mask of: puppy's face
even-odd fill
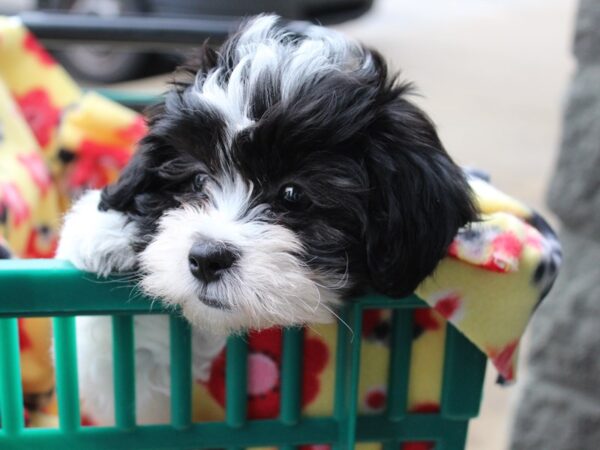
[[[180,82],[150,114],[150,131],[118,182],[104,191],[100,208],[125,212],[140,231],[134,242],[139,258],[143,289],[150,295],[181,307],[186,317],[195,325],[223,331],[329,320],[337,302],[370,287],[392,296],[408,295],[422,279],[431,273],[459,228],[474,218],[474,210],[464,176],[447,155],[427,117],[404,97],[408,88],[389,79],[381,57],[336,33],[319,27],[308,27],[301,34],[284,29],[273,16],[263,16],[249,22],[216,53],[207,49],[190,82]]]

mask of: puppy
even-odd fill
[[[136,271],[142,292],[171,306],[177,306],[194,328],[195,337],[205,348],[194,353],[195,376],[202,378],[227,333],[242,329],[330,321],[337,305],[368,289],[399,298],[408,294],[433,271],[460,227],[477,218],[472,196],[462,171],[445,151],[429,118],[406,97],[412,88],[389,73],[381,55],[336,32],[318,26],[290,29],[276,16],[260,16],[249,21],[216,52],[205,47],[198,66],[187,68],[187,79],[177,81],[161,103],[149,111],[149,131],[117,182],[106,189],[85,194],[67,215],[57,255],[81,269],[103,274]],[[110,329],[100,318],[87,318],[78,329],[80,344],[80,377],[92,413],[104,417],[112,406],[93,397],[113,398],[108,353]],[[136,321],[136,355],[144,355],[142,372],[156,377],[146,383],[138,383],[138,398],[151,399],[168,385],[168,354],[166,340],[157,336],[160,329],[166,335],[164,318],[138,317]],[[137,407],[142,412],[151,410],[155,400],[148,400],[149,407]],[[167,413],[161,399],[159,411]]]

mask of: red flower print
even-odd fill
[[[253,331],[248,336],[248,418],[253,419],[273,418],[278,416],[280,399],[280,370],[282,350],[282,331],[278,328],[272,328],[262,331]],[[318,377],[319,373],[325,368],[328,360],[328,349],[320,339],[304,337],[303,382],[302,406],[307,405],[316,398],[320,387]],[[226,354],[225,349],[213,362],[209,379],[206,384],[209,392],[220,405],[224,406],[226,397],[225,386]]]
[[[407,442],[402,445],[401,449],[404,450],[431,450],[435,449],[435,443],[433,442]]]
[[[455,237],[448,248],[447,255],[456,258],[460,257],[459,256],[459,245],[458,241],[459,237]]]
[[[501,249],[507,254],[518,258],[522,250],[522,242],[512,233],[508,232],[497,236],[494,240],[494,244],[497,249]]]
[[[373,412],[382,412],[386,406],[387,398],[387,394],[386,389],[381,387],[377,387],[369,390],[366,394],[364,404],[367,410]]]
[[[514,372],[513,357],[519,343],[519,339],[515,339],[501,349],[488,349],[487,353],[491,359],[494,365],[500,374],[506,381],[510,381],[514,380]]]
[[[130,148],[107,145],[89,140],[84,140],[80,145],[76,154],[76,160],[73,165],[73,169],[70,176],[69,183],[71,188],[101,188],[110,182],[110,171],[119,171],[125,166],[131,156]]]
[[[436,413],[440,411],[440,405],[436,403],[428,402],[423,402],[425,403],[420,403],[415,405],[411,407],[409,412],[414,413],[426,414],[427,413]]]
[[[331,450],[331,446],[326,444],[310,444],[308,445],[303,445],[299,447],[299,450]]]
[[[492,253],[490,259],[484,266],[487,269],[499,272],[507,272],[516,270],[523,248],[523,243],[511,231],[497,235],[492,242]]]
[[[362,334],[364,339],[383,345],[389,346],[389,340],[391,329],[391,322],[389,314],[385,313],[389,311],[378,309],[368,309],[363,312],[362,329]]]
[[[519,261],[523,247],[523,242],[514,233],[495,226],[486,227],[482,226],[476,227],[474,227],[463,230],[457,235],[449,248],[448,253],[450,256],[488,270],[502,273],[511,272],[517,270]]]
[[[34,258],[38,259],[45,258],[53,258],[55,254],[58,243],[58,234],[45,225],[31,230],[28,239],[26,248],[23,257],[28,258]]]
[[[414,321],[417,326],[425,330],[436,330],[440,328],[439,319],[436,318],[431,308],[419,308],[414,311]]]
[[[450,320],[456,317],[456,314],[459,310],[461,306],[461,299],[459,295],[455,293],[451,293],[435,301],[434,308],[435,311],[448,320]]]
[[[131,142],[136,142],[140,139],[145,135],[147,131],[147,127],[144,119],[142,115],[137,115],[131,124],[126,127],[117,130],[116,133],[118,137],[124,140]]]
[[[321,340],[315,337],[308,338],[306,336],[304,340],[303,361],[303,381],[302,406],[306,406],[316,399],[320,391],[320,382],[318,376],[326,367],[329,360],[329,351],[325,343]]]
[[[22,154],[18,156],[18,160],[25,166],[36,185],[39,189],[43,196],[46,194],[52,184],[52,180],[48,169],[45,163],[41,157],[37,152],[32,152],[26,155]]]
[[[8,212],[8,217],[12,217],[13,222],[15,226],[19,226],[24,221],[30,217],[30,209],[17,186],[12,183],[0,183],[0,204],[6,208]]]
[[[32,33],[27,32],[24,39],[23,44],[24,48],[29,52],[34,54],[43,65],[54,65],[55,63],[54,59],[39,42]]]
[[[81,426],[87,427],[88,426],[96,426],[96,424],[89,416],[84,413],[82,413],[81,418]]]
[[[382,311],[378,309],[368,309],[363,312],[362,325],[362,332],[363,336],[368,337],[373,336],[377,327],[382,321]]]
[[[50,142],[53,134],[60,121],[60,110],[52,105],[49,95],[44,89],[38,88],[32,90],[21,96],[16,97],[16,101],[26,121],[35,135],[36,139],[42,148],[46,147]]]
[[[267,395],[275,389],[279,383],[279,368],[274,360],[270,357],[261,353],[253,353],[248,356],[248,365],[252,370],[249,371],[248,376],[247,391],[250,396],[258,396]]]
[[[25,351],[32,347],[33,343],[26,330],[25,329],[25,322],[23,318],[18,318],[18,331],[19,347],[20,351]]]

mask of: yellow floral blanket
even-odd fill
[[[0,17],[0,257],[45,258],[53,257],[62,213],[66,210],[72,197],[87,187],[100,187],[112,181],[129,159],[135,144],[145,133],[145,122],[140,115],[92,92],[84,93],[57,62],[22,25],[17,19]],[[51,393],[54,381],[49,351],[51,331],[49,318],[19,319],[22,372],[25,399],[31,409],[37,409],[40,402],[31,400],[44,393]]]
[[[28,258],[52,257],[61,215],[74,195],[87,187],[100,187],[112,181],[128,160],[137,140],[146,132],[142,116],[94,93],[83,93],[68,75],[16,19],[0,18],[0,230],[2,254]],[[482,213],[482,220],[460,231],[433,275],[420,284],[416,294],[432,307],[415,311],[411,360],[409,410],[434,413],[439,408],[446,321],[451,322],[489,357],[504,380],[511,381],[515,375],[515,361],[519,340],[536,305],[551,286],[560,264],[560,247],[554,233],[541,217],[520,202],[498,191],[477,174],[471,174],[470,179]],[[19,320],[23,384],[31,427],[55,422],[55,405],[52,398],[53,374],[49,353],[51,330],[48,318]],[[249,333],[248,414],[250,418],[277,417],[279,405],[279,371],[281,355],[281,330],[271,329]],[[337,324],[311,326],[305,331],[302,406],[306,416],[330,413],[334,388],[334,354]],[[362,363],[364,368],[360,382],[359,403],[363,412],[377,412],[385,408],[389,347],[390,316],[389,311],[375,310],[364,313]],[[223,352],[213,363],[209,380],[197,383],[195,395],[202,406],[195,411],[196,420],[221,420],[224,414],[225,387],[224,378],[225,356]],[[421,443],[403,448],[426,449],[428,444]],[[303,450],[316,450],[327,446],[307,446]],[[46,393],[48,402],[39,401]]]

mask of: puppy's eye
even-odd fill
[[[294,184],[289,184],[282,187],[279,193],[279,198],[281,202],[286,208],[296,210],[303,209],[309,206],[310,202],[307,196],[302,189],[298,186]]]
[[[192,187],[195,192],[200,192],[203,190],[206,180],[206,175],[202,174],[197,174],[194,178],[192,183]]]

